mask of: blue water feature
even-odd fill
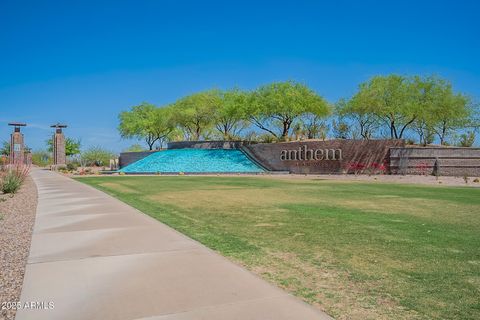
[[[172,149],[156,152],[125,167],[118,171],[128,173],[229,173],[260,173],[265,171],[248,158],[244,153],[239,150],[233,149]]]

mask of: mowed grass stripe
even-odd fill
[[[110,194],[214,249],[339,319],[433,319],[480,319],[480,189],[424,186],[301,179],[290,180],[272,177],[210,177],[182,176],[178,177],[92,177],[78,179]]]

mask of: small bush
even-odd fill
[[[263,143],[270,143],[277,142],[278,140],[277,138],[270,134],[262,134],[257,136],[257,141]]]
[[[406,139],[405,144],[408,145],[415,145],[416,143],[417,142],[413,139]]]
[[[145,148],[143,147],[139,144],[134,144],[129,147],[123,150],[123,152],[140,152],[145,151]]]
[[[78,168],[78,164],[73,162],[69,162],[66,167],[68,171],[76,171]]]
[[[460,140],[458,144],[458,146],[463,147],[472,147],[475,141],[475,133],[472,131],[468,131],[470,132],[465,133],[460,136]]]
[[[2,192],[5,193],[16,193],[20,188],[22,185],[22,183],[18,177],[12,174],[7,174],[3,180],[2,183]]]
[[[25,166],[18,166],[16,167],[7,169],[2,175],[1,182],[1,191],[6,194],[15,194],[20,188],[29,172],[29,168]]]

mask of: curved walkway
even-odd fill
[[[103,319],[156,319],[161,320],[200,319],[218,320],[241,319],[277,320],[290,319],[330,319],[327,315],[320,312],[215,253],[207,248],[131,207],[95,189],[55,173],[34,169],[32,176],[38,187],[39,197],[36,220],[21,298],[22,302],[34,302],[31,309],[22,309],[17,312],[16,320],[33,319]]]

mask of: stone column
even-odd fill
[[[56,124],[51,126],[51,127],[56,128],[55,133],[53,136],[53,162],[54,166],[58,167],[59,166],[65,166],[66,164],[66,152],[65,137],[63,133],[62,128],[66,128],[66,125]]]
[[[15,165],[24,164],[24,136],[20,131],[20,127],[27,125],[23,123],[9,123],[10,126],[14,126],[14,132],[11,134],[9,163]]]

